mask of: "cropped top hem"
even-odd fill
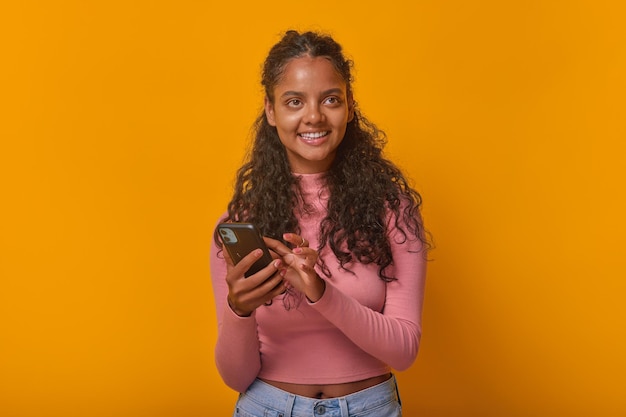
[[[299,375],[296,377],[293,375],[280,372],[264,372],[262,369],[257,378],[273,381],[286,383],[312,385],[328,385],[350,383],[364,380],[386,374],[391,372],[391,368],[387,366],[385,366],[378,368],[371,368],[364,372],[346,375],[319,375],[315,376]],[[320,368],[324,368],[324,365],[320,363]]]

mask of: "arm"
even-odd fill
[[[398,370],[405,370],[414,362],[418,351],[421,334],[421,317],[424,293],[426,269],[426,256],[419,241],[407,241],[401,244],[397,243],[402,238],[392,233],[391,239],[396,281],[388,283],[384,307],[381,313],[372,310],[327,283],[325,292],[317,302],[309,304],[338,328],[351,340],[363,350]]]
[[[257,335],[255,313],[247,317],[241,317],[234,313],[228,304],[228,286],[225,279],[227,272],[227,264],[222,254],[218,255],[219,249],[213,241],[210,258],[211,274],[218,325],[218,336],[215,348],[215,360],[217,368],[222,378],[227,385],[237,391],[242,392],[253,382],[260,369],[260,362],[259,341]]]
[[[387,284],[385,304],[382,312],[373,311],[328,283],[322,296],[317,302],[309,304],[338,328],[351,340],[363,350],[394,368],[400,370],[407,369],[414,361],[418,352],[421,333],[421,317],[424,293],[426,269],[426,255],[423,250],[421,242],[414,237],[410,237],[405,241],[394,228],[390,234],[396,281]]]
[[[307,247],[296,247],[292,251],[276,241],[268,241],[268,246],[281,255],[289,271],[284,277],[298,290],[306,295],[309,305],[316,310],[340,330],[361,349],[398,370],[404,370],[412,364],[417,354],[421,335],[421,320],[426,268],[426,254],[419,239],[409,236],[405,239],[396,229],[392,228],[389,236],[394,262],[395,280],[386,284],[385,303],[382,312],[374,311],[332,285],[332,283],[323,281],[316,272],[313,267],[317,259],[317,251]],[[301,241],[301,237],[287,233],[284,238],[294,244]]]
[[[236,266],[225,251],[221,251],[214,242],[211,249],[211,273],[218,324],[218,336],[215,352],[216,366],[225,383],[232,388],[240,392],[244,392],[257,376],[261,365],[259,343],[255,314],[256,308],[284,291],[281,276],[276,273],[281,261],[276,260],[262,270],[247,278],[243,275],[262,253],[259,249],[244,257]]]

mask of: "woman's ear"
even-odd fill
[[[349,110],[348,117],[348,123],[352,121],[354,118],[355,110],[355,106],[356,104],[351,94],[348,98],[348,112]]]
[[[265,114],[268,121],[269,125],[274,126],[276,126],[274,114],[274,107],[273,105],[267,96],[265,96],[264,104],[265,110]]]

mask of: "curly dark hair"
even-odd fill
[[[341,269],[348,270],[350,262],[374,263],[379,266],[378,276],[385,281],[395,280],[386,270],[393,262],[387,222],[390,211],[392,223],[404,240],[414,236],[421,240],[424,255],[429,246],[419,213],[422,197],[411,188],[406,178],[394,164],[383,157],[382,151],[386,143],[386,134],[362,116],[355,102],[354,116],[347,126],[346,132],[325,178],[329,191],[328,211],[319,231],[319,252],[328,246],[340,262]],[[285,232],[301,232],[295,212],[302,198],[298,177],[292,174],[285,149],[278,136],[276,128],[270,125],[263,110],[253,126],[254,139],[243,166],[238,170],[233,196],[228,206],[228,216],[222,221],[244,221],[254,223],[264,235],[280,240]],[[301,33],[291,30],[270,50],[263,67],[262,82],[268,100],[274,103],[274,88],[280,81],[286,64],[292,59],[304,56],[328,58],[345,82],[348,96],[352,96],[352,61],[345,58],[341,46],[328,35],[312,32]],[[322,270],[328,277],[330,273],[320,255]],[[221,246],[216,234],[216,243]]]

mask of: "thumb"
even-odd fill
[[[287,254],[283,256],[283,261],[286,265],[290,267],[297,268],[298,262],[298,257],[291,253]]]

